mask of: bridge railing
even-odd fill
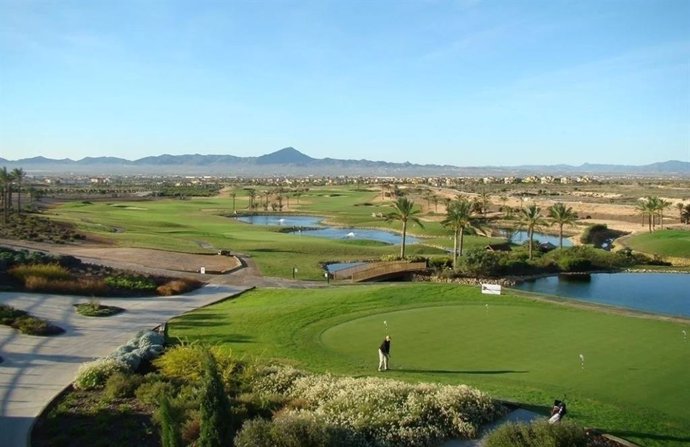
[[[394,274],[424,270],[427,267],[425,262],[392,261],[390,262],[381,262],[364,264],[341,270],[333,273],[332,278],[337,281],[344,281],[348,280],[354,282],[363,281]]]

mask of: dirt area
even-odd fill
[[[234,256],[228,256],[201,254],[191,254],[139,248],[122,248],[109,246],[96,242],[88,242],[77,245],[56,245],[23,241],[0,240],[0,244],[13,248],[45,251],[78,257],[87,263],[91,260],[104,261],[109,261],[133,270],[146,269],[158,269],[190,273],[200,273],[202,266],[207,274],[216,273],[226,273],[238,269],[242,265],[240,260]]]
[[[609,193],[596,193],[573,191],[571,195],[552,198],[547,196],[525,197],[518,197],[509,195],[489,194],[490,203],[488,216],[501,215],[495,212],[499,207],[507,206],[513,208],[518,208],[533,202],[545,209],[560,201],[575,211],[580,218],[577,228],[564,228],[569,234],[578,233],[587,226],[594,224],[605,224],[611,229],[632,233],[647,231],[647,225],[642,223],[642,217],[632,204],[616,203],[621,194]],[[422,208],[423,214],[436,213],[434,217],[424,216],[424,220],[442,220],[445,216],[444,198],[454,199],[460,195],[471,200],[480,196],[476,193],[463,192],[450,188],[431,188],[432,192],[441,199],[435,204],[420,197],[412,197],[416,204]],[[664,217],[664,227],[674,228],[675,227],[688,229],[688,225],[683,225],[679,223],[678,213],[675,207],[670,207]],[[382,198],[379,194],[373,201],[377,203],[391,202],[390,197]],[[680,201],[679,199],[660,197],[674,204]],[[606,203],[601,202],[606,199]]]

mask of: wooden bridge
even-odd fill
[[[414,273],[424,271],[427,267],[426,262],[391,261],[393,262],[382,262],[368,263],[340,270],[332,273],[331,278],[335,281],[348,281],[352,282],[375,281],[386,280],[396,278],[407,277]]]

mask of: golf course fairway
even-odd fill
[[[518,295],[482,295],[477,287],[422,283],[348,286],[311,289],[259,289],[175,319],[169,326],[169,336],[230,346],[238,357],[283,361],[311,371],[353,376],[376,375],[417,382],[422,381],[472,385],[498,398],[520,402],[545,413],[553,399],[566,397],[570,416],[584,426],[595,427],[645,446],[687,445],[690,441],[690,345],[681,332],[689,329],[690,323],[634,316],[602,308],[574,305]],[[377,348],[386,333],[392,336],[391,372],[377,373]]]

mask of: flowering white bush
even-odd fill
[[[327,375],[312,375],[290,368],[272,366],[265,369],[255,378],[254,391],[258,393],[279,394],[301,402],[301,410],[283,410],[281,417],[294,413],[311,413],[319,420],[334,427],[340,428],[365,440],[367,445],[379,447],[406,446],[435,446],[449,438],[471,438],[476,436],[480,425],[495,419],[504,412],[503,407],[493,402],[486,394],[464,385],[456,386],[421,383],[415,384],[379,378],[352,378]]]
[[[99,359],[95,361],[82,364],[77,373],[74,383],[74,387],[78,389],[89,390],[103,387],[108,378],[115,373],[126,370],[127,366],[120,362],[114,359],[107,358],[105,359]]]

